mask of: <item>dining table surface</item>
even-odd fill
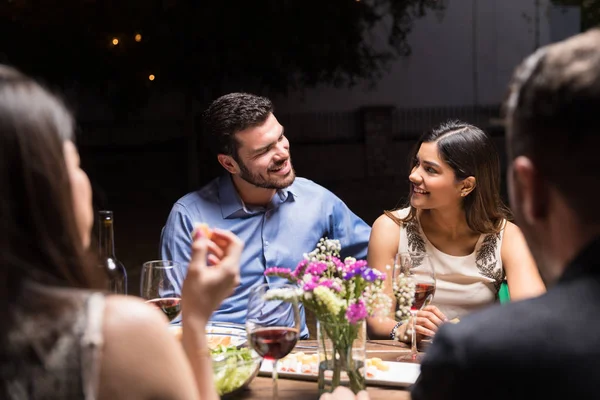
[[[278,394],[279,400],[319,399],[319,393],[316,380],[303,380],[280,377],[278,379]],[[366,346],[366,354],[367,358],[377,357],[384,361],[397,361],[398,356],[405,356],[410,354],[410,348],[405,344],[390,340],[368,340]],[[271,376],[258,375],[254,379],[247,388],[237,393],[229,395],[225,399],[246,400],[256,399],[267,400],[273,399],[273,384]],[[392,399],[403,400],[410,399],[410,393],[407,388],[387,386],[379,386],[367,383],[367,390],[372,400],[388,400]],[[301,351],[306,353],[317,352],[317,340],[304,340],[299,342],[293,351]],[[425,343],[420,352],[421,356],[426,347]]]

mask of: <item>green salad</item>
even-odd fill
[[[251,349],[243,348],[239,349],[234,346],[226,346],[220,345],[211,351],[213,362],[214,379],[218,394],[221,395],[233,392],[234,390],[239,389],[254,372],[257,366],[254,360]]]

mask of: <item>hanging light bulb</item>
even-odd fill
[[[115,47],[116,46],[119,44],[119,39],[115,37],[115,38],[112,39],[112,43]]]
[[[142,35],[138,33],[136,35],[135,33],[134,40],[137,42],[141,42],[142,38]]]
[[[155,76],[154,74],[150,74],[148,77],[148,78],[150,81],[154,81],[155,80]]]

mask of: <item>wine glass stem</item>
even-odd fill
[[[417,356],[417,351],[416,330],[416,324],[417,312],[415,311],[411,311],[412,316],[411,321],[412,319],[411,336],[411,357],[413,361],[416,360]]]
[[[273,362],[273,369],[272,373],[273,385],[273,397],[272,395],[273,400],[278,400],[278,384],[277,386],[278,381],[278,377],[277,366],[278,361],[276,358]]]

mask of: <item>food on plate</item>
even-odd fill
[[[215,349],[219,346],[234,346],[240,343],[232,343],[232,339],[235,339],[231,336],[226,334],[212,334],[207,331],[207,346],[211,349]],[[182,330],[181,326],[171,326],[169,329],[177,340],[181,341],[182,334]]]
[[[390,366],[386,362],[381,360],[380,358],[374,357],[375,358],[370,358],[366,360],[366,377],[371,378],[375,377],[378,371],[388,371]]]
[[[299,373],[317,375],[318,373],[318,369],[319,357],[317,353],[307,354],[303,352],[294,352],[296,353],[291,353],[279,361],[278,366],[278,372]],[[374,357],[366,359],[365,363],[366,371],[366,376],[370,378],[374,377],[378,371],[388,371],[390,367],[388,363],[382,360],[381,358]]]
[[[208,334],[207,337],[208,347],[211,349],[215,349],[219,346],[230,346],[232,343],[232,338],[231,336],[223,335],[212,335]]]
[[[383,371],[388,371],[389,369],[389,365],[384,361],[377,357],[373,357],[375,358],[370,358],[366,360],[366,366],[368,367],[373,366],[377,368],[378,370]]]
[[[206,238],[211,239],[212,233],[212,231],[206,223],[195,223],[195,225],[192,235],[193,239],[199,229],[203,236],[208,237]]]

